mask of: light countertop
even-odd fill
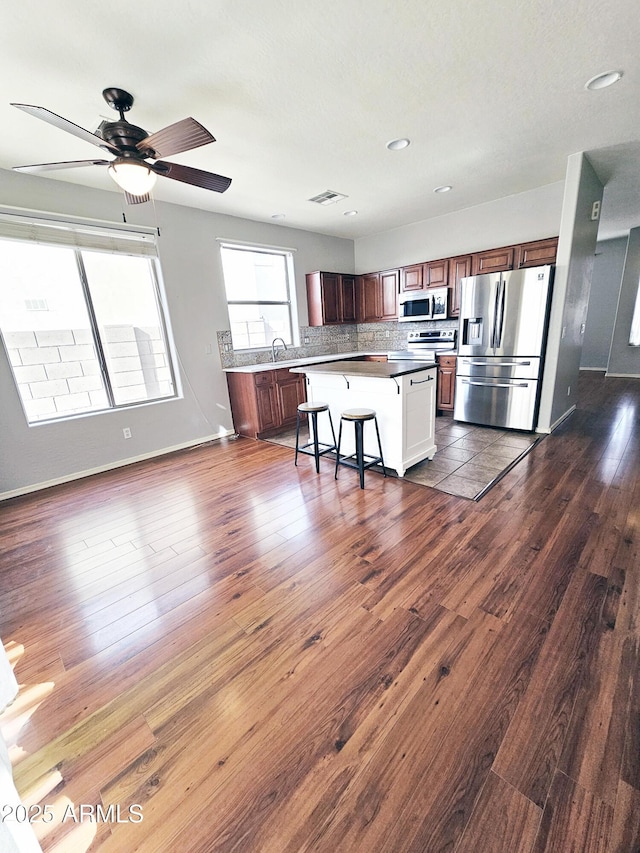
[[[272,362],[268,362],[224,369],[224,373],[251,373],[284,368],[292,368],[317,363],[359,358],[374,353],[356,352],[347,352],[349,353],[332,354],[310,357]],[[386,352],[377,352],[376,355],[386,355]]]
[[[391,361],[387,362],[371,361],[355,361],[344,360],[340,361],[334,361],[322,364],[314,364],[291,368],[292,373],[325,374],[332,374],[362,377],[385,378],[391,378],[421,371],[436,367],[435,362],[421,362],[414,360]]]

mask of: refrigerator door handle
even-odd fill
[[[499,347],[502,345],[502,339],[504,322],[506,291],[506,283],[501,276],[500,288],[501,286],[500,305],[499,330],[497,333],[497,337],[496,346]]]
[[[515,388],[520,387],[528,388],[530,383],[526,382],[508,382],[482,381],[472,380],[461,378],[461,384],[488,387]]]
[[[501,276],[500,276],[496,285],[496,289],[494,301],[494,306],[492,322],[491,346],[495,351],[497,344],[497,321],[499,298],[500,294]]]

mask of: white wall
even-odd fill
[[[219,249],[216,237],[285,247],[296,249],[294,260],[300,324],[307,324],[305,273],[320,268],[350,272],[354,269],[353,241],[158,202],[153,205],[132,206],[126,210],[129,223],[160,226],[158,245],[170,325],[174,340],[184,398],[127,409],[83,416],[66,421],[27,426],[4,348],[0,347],[0,498],[25,492],[41,485],[70,479],[79,474],[104,469],[171,448],[193,444],[230,432],[232,424],[225,376],[222,372],[216,339],[216,331],[229,328]],[[0,205],[119,223],[123,220],[120,193],[96,190],[50,179],[0,170]],[[132,439],[124,441],[122,431],[126,425],[132,430]]]
[[[584,153],[576,153],[568,159],[551,310],[538,425],[538,431],[551,431],[576,405],[578,380],[583,339],[597,236],[598,222],[591,219],[593,201],[601,201],[604,188]]]
[[[623,270],[628,238],[624,237],[616,239],[599,242],[596,247],[584,338],[580,366],[582,370],[607,370]]]
[[[445,215],[374,235],[360,238],[355,241],[355,254],[356,272],[363,273],[387,269],[440,258],[446,258],[502,246],[542,239],[558,235],[562,210],[564,182],[559,182]]]
[[[640,377],[640,347],[629,346],[629,338],[640,273],[640,228],[633,228],[629,233],[628,243],[614,329],[609,358],[607,375]]]

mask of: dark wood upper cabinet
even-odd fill
[[[367,274],[359,276],[358,285],[358,322],[377,322],[397,319],[397,302],[399,275],[399,270],[391,270],[382,272]]]
[[[373,273],[360,276],[359,283],[359,294],[358,317],[358,322],[375,322],[380,320],[380,273]]]
[[[555,263],[558,243],[558,237],[523,244],[517,247],[515,266],[517,268],[524,268]]]
[[[380,279],[379,290],[380,294],[379,317],[380,321],[385,321],[397,319],[398,315],[398,303],[399,281],[400,275],[399,270],[390,270],[380,273]]]
[[[514,269],[515,246],[510,246],[472,254],[472,275],[495,272]]]
[[[425,288],[432,287],[440,287],[448,285],[449,275],[449,259],[439,259],[441,260],[431,261],[424,264],[423,280]]]
[[[558,237],[553,237],[521,244],[492,249],[477,253],[409,265],[399,269],[356,276],[338,273],[316,272],[306,275],[309,318],[309,326],[394,320],[398,318],[398,293],[425,290],[432,287],[448,287],[448,318],[459,317],[460,303],[460,280],[467,276],[556,263]]]
[[[309,319],[309,326],[332,325],[346,323],[355,323],[357,319],[356,276],[337,273],[317,271],[306,275],[307,298]]]
[[[340,275],[340,287],[341,313],[339,322],[346,323],[353,323],[357,322],[357,299],[356,276],[348,275]]]
[[[400,288],[401,292],[420,290],[424,288],[423,274],[424,270],[424,266],[422,263],[401,268],[400,273],[401,277]]]
[[[449,259],[449,301],[448,316],[453,317],[459,316],[460,306],[460,283],[461,279],[471,275],[472,263],[472,255],[465,255]]]

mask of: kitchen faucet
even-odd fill
[[[280,337],[276,337],[272,342],[272,361],[275,362],[276,360],[276,342],[280,341],[285,351],[287,350],[287,346],[284,340]]]

